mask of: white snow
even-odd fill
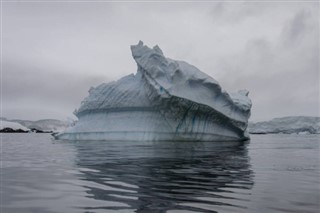
[[[31,129],[35,129],[45,131],[50,131],[59,132],[63,131],[68,127],[68,123],[66,121],[62,121],[54,119],[43,119],[41,120],[34,121],[26,120],[13,120]]]
[[[27,128],[28,130],[31,129],[35,129],[43,131],[47,131],[60,132],[65,130],[70,125],[72,121],[67,122],[54,119],[45,119],[34,121],[29,120],[11,119],[11,120],[4,118],[0,118],[1,121],[4,122],[9,122],[16,123],[22,126]]]
[[[30,129],[16,122],[13,122],[2,120],[0,122],[0,129],[9,128],[14,129],[12,130],[16,130],[20,129],[25,131],[29,131]]]
[[[251,101],[248,97],[248,91],[242,89],[237,93],[229,94],[223,90],[217,81],[186,62],[173,60],[165,57],[159,47],[149,48],[140,41],[138,45],[131,46],[132,55],[138,66],[137,73],[126,76],[117,81],[103,84],[89,89],[89,96],[85,98],[80,107],[75,113],[79,120],[74,127],[69,128],[56,138],[77,140],[78,139],[137,140],[197,140],[201,141],[232,140],[245,140],[248,136],[246,129],[250,115]]]

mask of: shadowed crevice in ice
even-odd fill
[[[89,96],[82,102],[80,108],[74,112],[79,119],[77,124],[56,137],[60,139],[79,140],[118,140],[183,141],[219,141],[242,140],[249,139],[246,131],[250,115],[251,101],[248,97],[248,91],[242,89],[237,93],[229,94],[223,90],[217,81],[186,62],[173,60],[165,57],[159,47],[149,48],[140,41],[138,45],[131,46],[132,55],[138,66],[137,73],[126,76],[117,81],[103,84],[89,90]]]

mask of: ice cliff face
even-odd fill
[[[249,139],[246,130],[251,107],[251,102],[248,96],[248,91],[242,90],[234,94],[229,94],[222,90],[218,82],[195,67],[185,62],[172,60],[164,56],[160,48],[156,46],[152,49],[146,46],[140,41],[138,45],[131,46],[132,55],[138,66],[137,73],[122,78],[118,81],[100,85],[89,90],[89,96],[82,102],[80,108],[74,112],[79,119],[75,126],[68,129],[56,137],[60,139],[81,140],[154,140],[158,141],[165,140],[190,140],[194,141],[243,140]]]

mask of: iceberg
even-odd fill
[[[25,131],[29,131],[46,132],[61,132],[63,131],[70,125],[71,121],[70,122],[58,120],[56,119],[44,119],[33,121],[29,120],[13,119],[9,119],[2,117],[0,117],[0,122],[1,120],[3,125],[9,123],[7,122],[16,123],[20,125],[20,127],[26,128]],[[11,127],[9,126],[4,126],[9,128]]]
[[[2,120],[0,120],[0,130],[1,134],[3,132],[27,132],[31,131],[30,129],[24,126],[19,123],[10,121]]]
[[[16,120],[11,120],[18,123],[30,129],[35,129],[39,131],[48,132],[61,132],[65,130],[69,125],[67,121],[63,121],[55,119],[43,119],[35,121],[14,119]]]
[[[247,90],[241,90],[237,93],[229,94],[223,90],[217,81],[193,66],[183,61],[173,60],[165,57],[161,49],[157,46],[150,48],[141,41],[136,45],[131,46],[132,55],[137,64],[137,73],[126,76],[116,81],[89,88],[89,96],[84,99],[79,108],[73,113],[79,118],[74,126],[68,128],[63,132],[55,136],[56,139],[73,140],[107,140],[120,141],[127,140],[138,141],[142,140],[149,141],[241,141],[249,139],[247,129],[248,121],[252,104]]]
[[[249,123],[249,125],[248,129],[251,134],[279,134],[277,133],[286,134],[320,134],[320,117],[302,116],[288,116],[290,117],[275,118],[269,121],[266,121],[254,123]]]

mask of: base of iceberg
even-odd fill
[[[213,119],[208,118],[207,121],[198,117],[189,116],[184,119],[184,124],[180,125],[184,129],[182,133],[179,129],[173,131],[171,127],[160,112],[152,109],[142,111],[108,112],[89,114],[83,115],[74,127],[69,128],[66,132],[58,135],[58,139],[73,140],[100,140],[123,141],[129,140],[134,141],[219,141],[230,141],[239,140],[241,134],[236,134],[228,128],[223,127],[218,123],[212,122]],[[243,140],[249,139],[247,137],[240,138]]]
[[[222,90],[218,82],[195,67],[183,61],[175,61],[164,56],[160,48],[156,46],[152,49],[139,42],[140,44],[131,46],[132,54],[138,66],[138,73],[126,76],[115,82],[100,85],[89,90],[89,96],[85,98],[80,107],[74,114],[79,118],[77,123],[62,133],[54,137],[58,139],[73,140],[104,140],[121,141],[125,140],[138,141],[234,141],[248,140],[249,136],[246,130],[250,114],[251,102],[248,96],[248,91],[242,90],[233,94],[229,94]]]

